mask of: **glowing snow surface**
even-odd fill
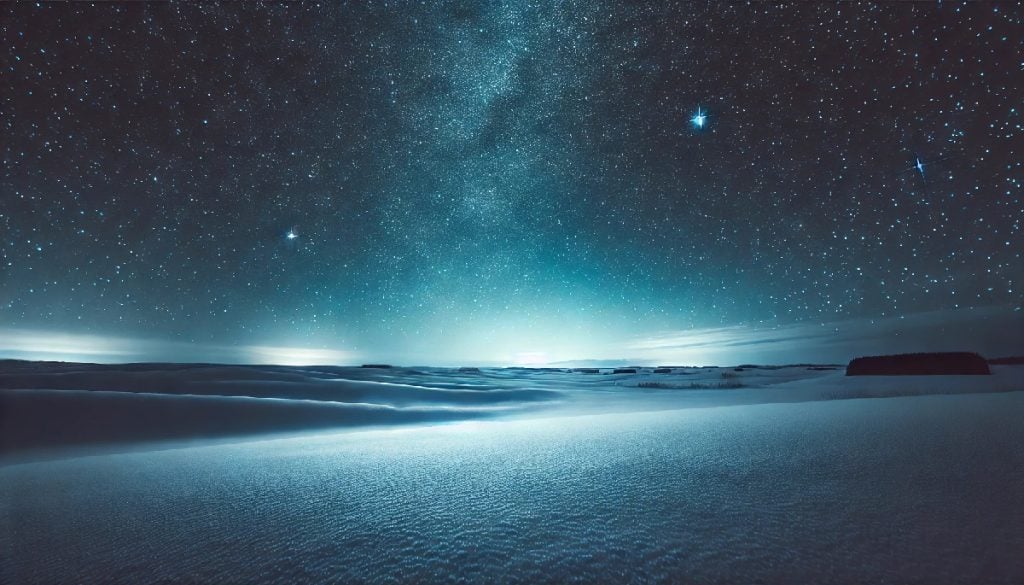
[[[798,374],[791,370],[740,373],[752,387],[726,390],[635,388],[650,379],[680,385],[694,376],[629,375],[563,379],[564,395],[547,407],[511,411],[512,418],[377,429],[37,461],[0,465],[0,583],[122,582],[634,582],[853,582],[1024,583],[1024,399],[1018,370],[1003,369],[994,376],[853,380],[829,371]],[[538,374],[509,386],[553,388]],[[702,374],[707,381],[723,379],[718,371]],[[985,391],[967,394],[971,383]]]

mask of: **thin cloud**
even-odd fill
[[[18,359],[68,361],[92,361],[105,363],[158,361],[162,362],[255,363],[287,365],[351,364],[357,357],[353,352],[330,348],[317,348],[263,345],[240,345],[236,346],[169,341],[89,334],[82,334],[26,329],[0,328],[0,357]]]

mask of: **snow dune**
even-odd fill
[[[0,455],[34,456],[40,452],[92,445],[144,445],[153,441],[256,436],[269,433],[288,433],[499,418],[543,418],[611,412],[633,412],[751,404],[956,393],[985,393],[1024,390],[1024,366],[993,366],[993,376],[934,376],[844,377],[843,370],[806,367],[675,368],[667,375],[642,367],[636,374],[583,373],[555,369],[491,368],[465,372],[454,368],[362,368],[344,367],[224,366],[200,364],[140,364],[114,365],[43,363],[0,361]]]
[[[193,583],[450,582],[543,583],[1022,583],[1024,573],[1024,392],[985,393],[779,403],[418,426],[115,454],[0,466],[0,583],[139,582]]]
[[[557,398],[557,391],[451,380],[431,386],[406,383],[430,380],[411,371],[400,374],[357,368],[323,368],[312,370],[282,367],[240,367],[169,364],[133,364],[126,366],[75,364],[29,364],[14,361],[0,377],[0,454],[32,452],[44,448],[98,444],[123,444],[162,440],[224,437],[375,425],[393,425],[482,418]]]
[[[585,582],[1023,583],[1024,570],[1024,366],[994,366],[992,376],[845,377],[841,368],[674,368],[671,373],[589,374],[555,370],[408,368],[306,368],[136,364],[124,366],[6,362],[0,381],[0,583],[187,583],[456,582],[541,583]]]

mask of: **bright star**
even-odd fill
[[[286,233],[286,238],[289,240],[293,240],[297,238],[298,238],[298,234],[293,231],[295,230],[289,230],[287,234]]]
[[[706,122],[707,117],[705,113],[698,107],[697,113],[691,118],[691,122],[695,127],[699,129],[703,128]]]
[[[915,167],[918,172],[923,176],[924,176],[924,164],[919,158],[915,158]]]

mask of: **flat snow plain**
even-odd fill
[[[22,365],[0,377],[0,583],[139,582],[674,582],[701,583],[765,582],[1024,583],[1024,367],[995,365],[992,376],[843,377],[843,370],[688,368],[669,374],[592,374],[514,369],[461,372],[446,369],[256,368],[137,366],[72,368]]]

